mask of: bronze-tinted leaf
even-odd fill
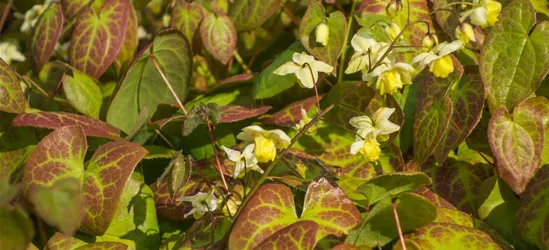
[[[84,72],[95,78],[99,78],[106,70],[116,58],[123,45],[126,34],[127,24],[129,19],[130,5],[129,0],[106,0],[97,15],[90,7],[85,8],[79,15],[74,26],[71,40],[69,58],[72,66],[79,70]]]
[[[452,103],[450,98],[447,96],[441,99],[432,100],[424,105],[419,109],[416,112],[414,123],[413,144],[414,154],[414,158],[417,164],[420,165],[431,155],[443,136],[447,128],[451,118],[452,112]]]
[[[21,114],[16,116],[12,123],[13,126],[29,126],[53,129],[62,128],[60,127],[77,125],[81,127],[87,136],[105,137],[106,138],[116,139],[120,138],[120,131],[107,123],[103,122],[103,121],[80,115],[62,112],[40,112],[36,113]]]
[[[236,46],[237,35],[236,34],[236,29],[230,18],[225,15],[216,16],[215,14],[209,14],[204,19],[200,27],[200,35],[202,43],[208,52],[223,64],[227,64],[232,57]]]
[[[169,185],[167,180],[163,180],[160,182],[156,182],[150,185],[151,188],[154,194],[155,203],[158,215],[171,220],[184,220],[184,214],[188,213],[193,207],[187,202],[180,201],[179,198],[194,195],[199,192],[208,192],[209,188],[204,182],[200,182],[201,178],[191,177],[191,178],[184,187],[177,192],[172,198],[169,193]]]
[[[137,15],[135,10],[130,0],[128,8],[128,19],[124,41],[124,42],[115,60],[114,65],[119,72],[125,72],[125,71],[132,61],[136,50],[138,45],[138,24]]]
[[[283,246],[289,249],[305,250],[310,249],[314,249],[316,242],[316,237],[319,226],[313,221],[302,220],[292,224],[278,231],[266,239],[257,246],[256,249],[277,249],[282,246]]]
[[[26,108],[26,101],[20,86],[20,82],[17,75],[7,63],[0,59],[0,112],[17,113],[23,113]]]
[[[544,141],[544,136],[543,125],[540,115],[533,116],[528,112],[521,112],[522,109],[518,109],[511,116],[505,107],[501,107],[492,117],[488,129],[488,135],[491,149],[497,161],[497,167],[499,176],[518,194],[524,191],[530,180],[541,166],[541,157]]]
[[[200,4],[195,2],[189,3],[183,0],[176,0],[173,7],[171,23],[170,27],[177,29],[182,32],[191,45],[193,40],[196,30],[199,26],[203,18],[204,12],[203,8]]]
[[[264,106],[256,108],[250,108],[242,106],[236,105],[228,105],[220,108],[220,123],[230,123],[239,121],[258,116],[267,112],[272,107],[268,106]]]
[[[63,28],[63,24],[64,20],[61,5],[54,2],[44,11],[33,28],[30,36],[29,49],[29,54],[32,59],[33,72],[39,73],[43,66],[51,57],[58,42],[59,37]]]
[[[233,21],[238,31],[243,31],[252,30],[258,28],[274,14],[281,4],[281,0],[233,0],[229,6],[229,16]]]
[[[265,115],[260,119],[262,123],[267,124],[273,124],[278,126],[291,127],[298,123],[302,118],[301,110],[302,108],[307,111],[311,109],[316,103],[316,95],[308,98],[294,102],[288,105],[281,110],[277,112],[272,115]]]

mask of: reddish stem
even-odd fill
[[[172,94],[176,100],[178,105],[182,110],[185,115],[187,115],[187,111],[183,105],[181,101],[175,92],[175,91],[164,74],[159,65],[154,55],[152,53],[149,55],[155,67],[159,73],[169,89]]]
[[[210,125],[208,117],[206,117],[206,123],[208,130],[210,139],[214,153],[216,161],[217,167],[217,169],[221,177],[225,188],[228,193],[229,189],[226,181],[221,168],[221,164],[219,158],[217,149],[215,145],[215,139],[214,141],[213,131],[211,125]]]
[[[392,211],[393,209],[394,216],[396,223],[397,228],[400,241],[402,249],[405,250],[406,250],[406,246],[404,242],[404,239],[400,223],[397,210],[396,205],[393,201],[392,204]]]

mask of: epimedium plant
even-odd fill
[[[549,249],[549,79],[549,5],[544,0],[475,0],[471,1],[425,0],[289,0],[285,1],[265,0],[78,0],[10,1],[1,2],[0,85],[0,246],[10,249],[474,249]]]

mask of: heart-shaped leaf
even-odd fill
[[[405,242],[408,249],[431,249],[435,248],[440,249],[483,249],[487,250],[506,249],[506,247],[500,245],[487,234],[480,230],[475,229],[448,223],[432,223],[417,229],[412,233],[404,235]],[[396,242],[393,249],[397,250],[402,250],[400,242]]]
[[[193,40],[196,30],[199,26],[203,18],[204,11],[202,6],[198,3],[189,3],[183,0],[176,0],[174,3],[171,22],[171,27],[176,29],[182,32],[191,45]]]
[[[344,14],[339,11],[332,12],[327,16],[324,8],[320,2],[315,1],[311,1],[308,8],[300,22],[299,33],[301,37],[301,41],[309,53],[315,57],[335,67],[338,58],[341,53],[342,49],[346,42],[345,41],[347,22]],[[316,42],[315,29],[323,21],[328,27],[328,44],[325,46]]]
[[[387,198],[377,203],[374,207],[368,214],[360,228],[350,233],[345,242],[353,245],[360,246],[365,245],[370,247],[383,246],[398,237],[398,231],[393,211],[391,199]],[[408,232],[433,221],[436,217],[436,207],[427,199],[419,195],[411,193],[403,193],[395,202],[395,204],[399,219],[402,232]]]
[[[292,60],[293,54],[302,52],[303,50],[299,43],[296,42],[286,49],[282,54],[278,55],[274,61],[266,68],[260,73],[255,82],[254,89],[254,99],[263,99],[272,97],[292,87],[296,83],[297,79],[294,74],[283,75],[278,75],[273,73],[275,70],[285,63]]]
[[[125,39],[128,20],[129,20],[130,5],[129,0],[106,0],[97,15],[92,8],[87,7],[80,13],[74,26],[70,44],[69,58],[72,66],[79,70],[84,72],[95,78],[99,78],[113,62],[121,49]]]
[[[544,130],[544,143],[542,155],[542,164],[549,164],[549,100],[545,97],[539,96],[537,97],[533,97],[526,100],[519,104],[515,108],[515,112],[523,113],[527,116],[533,116],[531,117],[539,116],[543,122]]]
[[[134,126],[140,112],[145,107],[149,110],[155,110],[158,105],[162,103],[175,103],[176,101],[154,64],[151,57],[152,55],[180,100],[184,101],[190,88],[189,85],[191,79],[192,63],[190,47],[187,41],[179,31],[172,30],[162,32],[156,36],[152,43],[142,54],[142,56],[135,60],[126,73],[119,90],[113,100],[109,108],[107,115],[107,121],[128,134]],[[126,114],[121,117],[120,114]]]
[[[102,235],[110,224],[116,212],[115,208],[118,204],[123,188],[136,165],[148,151],[136,144],[123,141],[110,142],[99,147],[95,152],[85,169],[83,162],[87,147],[84,131],[80,126],[66,126],[55,130],[43,139],[31,154],[26,165],[23,180],[24,193],[28,196],[36,189],[42,187],[50,187],[59,180],[71,177],[78,179],[84,193],[85,211],[85,216],[82,222],[81,230],[89,234]]]
[[[309,110],[315,105],[317,100],[316,95],[308,98],[294,102],[288,105],[281,110],[277,112],[272,115],[266,115],[261,117],[260,120],[263,124],[273,124],[279,126],[292,127],[299,122],[302,118],[301,109]]]
[[[505,107],[501,107],[492,117],[488,129],[488,135],[491,150],[497,160],[497,167],[499,176],[518,194],[524,191],[530,180],[541,166],[541,157],[544,141],[544,135],[543,124],[539,115],[533,116],[529,113],[518,110],[511,116]]]
[[[436,99],[427,103],[420,108],[416,112],[414,123],[413,140],[414,158],[417,164],[420,165],[431,155],[442,138],[443,137],[452,116],[452,100],[447,96],[441,99]]]
[[[234,23],[238,31],[246,31],[255,29],[259,27],[273,15],[277,10],[280,6],[280,1],[276,0],[235,0],[230,3],[229,8],[229,16]]]
[[[276,249],[281,246],[284,246],[290,249],[300,249],[298,250],[314,249],[316,244],[316,236],[319,228],[318,224],[313,221],[299,221],[288,226],[278,231],[266,239],[257,246],[256,249]]]
[[[480,71],[482,79],[486,87],[488,104],[492,115],[502,106],[511,111],[517,104],[531,96],[539,86],[541,81],[549,70],[549,60],[542,59],[549,57],[549,21],[544,21],[536,25],[535,12],[529,0],[514,0],[504,8],[499,17],[499,21],[492,27],[484,43],[480,57]]]
[[[431,180],[426,174],[419,172],[397,172],[393,173],[385,174],[372,179],[365,184],[359,187],[358,191],[364,193],[368,199],[368,206],[372,205],[377,202],[389,197],[394,197],[402,193],[415,190],[423,186],[431,184]]]
[[[321,239],[328,236],[333,237],[339,237],[347,233],[356,226],[360,224],[362,219],[359,212],[349,199],[344,195],[342,190],[336,187],[325,179],[321,178],[320,180],[311,182],[305,196],[305,200],[301,217],[297,216],[292,192],[287,186],[280,184],[266,184],[259,188],[243,210],[235,223],[229,239],[229,249],[253,249],[276,232],[300,220],[310,220],[314,221],[320,226],[316,238],[316,242]]]
[[[71,177],[57,180],[50,187],[39,186],[31,191],[29,195],[29,200],[33,203],[37,213],[45,222],[58,228],[60,231],[66,235],[72,235],[80,225],[80,223],[83,217],[84,207],[84,199],[81,187],[82,186],[79,180]]]
[[[219,113],[220,111],[220,123],[230,123],[239,121],[247,119],[258,116],[265,113],[271,109],[271,106],[264,106],[256,108],[250,108],[238,105],[228,105],[220,108]]]
[[[33,28],[30,36],[29,49],[29,53],[32,59],[32,64],[34,72],[40,72],[43,66],[51,57],[58,42],[59,37],[63,28],[63,23],[64,21],[62,9],[60,4],[54,2],[44,11]]]
[[[62,84],[65,95],[70,104],[81,113],[96,119],[98,119],[103,97],[100,89],[93,79],[87,76],[87,75],[76,70],[72,70],[72,76],[66,75],[62,78]]]
[[[82,128],[86,136],[92,136],[116,139],[120,138],[120,131],[105,122],[84,116],[65,112],[40,112],[36,113],[30,113],[17,115],[14,119],[12,123],[13,126],[29,126],[53,129],[62,128],[60,127],[78,125]]]
[[[223,64],[227,64],[232,57],[236,46],[236,42],[237,38],[236,29],[230,18],[225,15],[216,16],[215,14],[208,14],[204,19],[200,27],[200,35],[202,43],[208,52]]]
[[[25,112],[26,106],[26,102],[20,86],[20,82],[17,75],[8,64],[7,64],[0,58],[0,111],[4,112],[13,113],[21,113]]]
[[[549,230],[547,230],[547,225],[549,225],[549,166],[545,165],[536,175],[532,180],[521,197],[520,206],[515,219],[516,229],[522,239],[532,244],[536,244],[541,249],[546,249],[549,245]]]

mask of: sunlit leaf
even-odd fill
[[[465,213],[458,210],[446,208],[437,207],[437,218],[433,221],[436,222],[447,223],[473,228],[474,226],[473,222],[473,218],[468,214]]]
[[[549,164],[549,100],[541,95],[537,97],[533,97],[526,100],[516,106],[515,112],[525,113],[524,114],[529,117],[534,117],[539,116],[543,122],[544,130],[544,143],[542,155],[542,164]]]
[[[442,138],[449,124],[453,111],[451,99],[448,97],[444,97],[444,98],[431,101],[422,106],[416,112],[414,124],[413,145],[415,162],[420,165],[431,155]]]
[[[234,23],[238,31],[243,31],[252,30],[259,27],[268,19],[273,15],[280,6],[280,1],[276,0],[235,0],[230,3],[229,8],[229,16]]]
[[[65,95],[70,104],[81,113],[96,119],[98,120],[102,102],[102,96],[100,88],[91,78],[84,74],[75,70],[72,71],[73,76],[64,75],[62,84]]]
[[[426,174],[419,172],[396,172],[379,176],[370,180],[365,184],[359,187],[358,191],[366,195],[368,199],[368,204],[370,205],[389,197],[394,197],[402,193],[415,190],[423,186],[431,184],[431,180]]]
[[[133,60],[135,52],[137,48],[138,44],[138,24],[137,15],[135,10],[130,0],[128,8],[128,18],[127,25],[125,33],[124,41],[120,50],[115,60],[114,65],[116,69],[120,72],[124,72]]]
[[[536,24],[535,12],[529,0],[514,0],[504,8],[499,16],[499,21],[492,27],[485,40],[480,57],[480,72],[487,91],[487,101],[492,115],[502,106],[510,110],[517,104],[531,96],[539,86],[541,81],[549,70],[549,60],[542,59],[549,57],[549,22],[545,21]]]
[[[319,226],[313,221],[302,220],[292,224],[278,231],[269,237],[259,244],[256,248],[259,249],[278,249],[281,245],[292,249],[305,250],[309,249],[313,249],[316,243],[316,237]]]
[[[0,58],[0,112],[17,113],[23,113],[26,108],[26,102],[21,89],[20,85],[20,81],[17,75],[8,64],[7,64]]]
[[[79,15],[74,26],[71,39],[69,56],[71,65],[95,78],[99,78],[106,70],[116,58],[124,42],[126,34],[127,24],[129,19],[130,5],[129,0],[106,0],[97,15],[91,8],[85,8]]]
[[[177,29],[182,32],[191,45],[193,40],[196,30],[199,26],[202,20],[204,11],[202,6],[197,3],[189,3],[183,0],[176,0],[174,3],[173,10],[172,14],[171,27]]]
[[[227,64],[232,57],[236,47],[236,39],[237,41],[236,29],[230,18],[225,15],[216,16],[215,14],[209,14],[203,20],[200,27],[200,35],[202,43],[208,52],[223,64]]]
[[[57,3],[52,3],[39,18],[31,33],[30,41],[29,52],[32,57],[32,64],[34,72],[40,72],[43,66],[51,57],[58,42],[59,37],[63,28],[64,19],[61,4]]]

